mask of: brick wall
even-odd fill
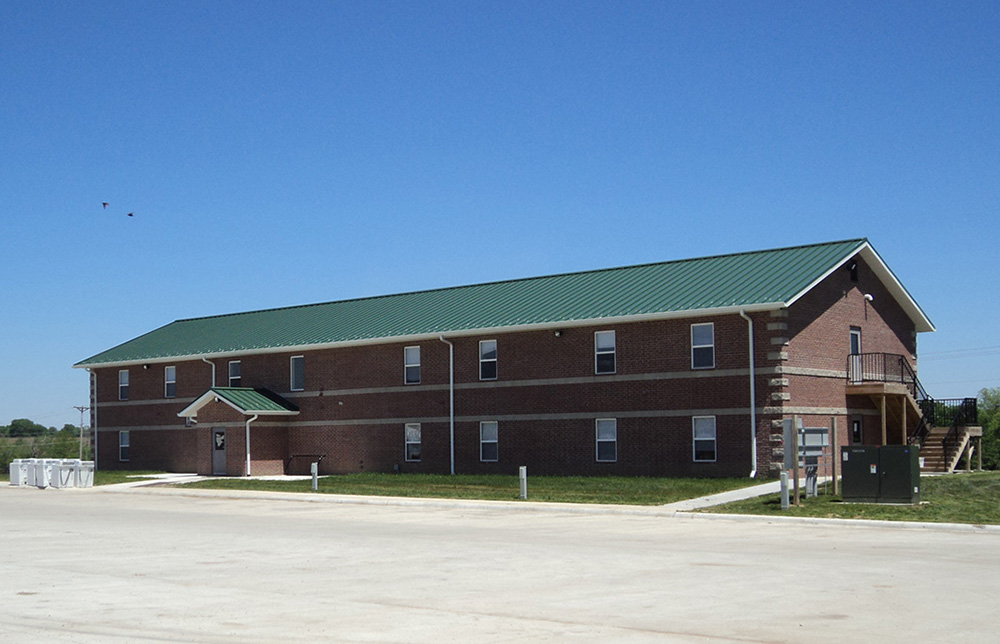
[[[514,472],[522,464],[537,473],[693,476],[745,476],[751,469],[747,321],[734,315],[562,328],[453,338],[455,361],[455,455],[457,472]],[[252,473],[309,473],[309,463],[322,453],[322,473],[369,471],[447,472],[449,468],[449,347],[435,338],[429,340],[240,356],[243,386],[268,388],[300,406],[300,415],[289,417],[260,417],[251,427]],[[768,476],[781,458],[780,421],[791,413],[816,412],[816,422],[835,414],[845,440],[850,414],[872,414],[871,402],[846,400],[844,373],[851,325],[862,327],[864,350],[911,354],[915,346],[912,324],[862,261],[857,284],[845,269],[836,271],[786,311],[754,313],[758,470]],[[209,388],[211,368],[199,360],[170,362],[177,368],[177,399],[163,398],[163,364],[130,366],[130,401],[118,402],[117,369],[100,369],[98,379],[99,427],[110,435],[118,428],[133,428],[133,463],[170,462],[171,468],[211,472],[210,427],[227,427],[228,473],[244,473],[244,417],[225,405],[208,405],[199,414],[197,429],[185,427],[176,414]],[[692,457],[692,415],[716,415],[717,462],[695,463]],[[691,324],[714,323],[715,368],[694,371],[691,365]],[[617,462],[596,462],[595,418],[617,418]],[[614,329],[616,336],[616,373],[595,375],[594,332]],[[498,421],[500,461],[480,463],[479,420]],[[479,381],[479,340],[497,340],[497,380]],[[404,459],[404,423],[420,422],[422,431],[421,460],[413,463]],[[420,346],[421,383],[404,385],[405,346]],[[305,355],[305,391],[290,392],[290,356]],[[227,385],[227,358],[215,360],[218,385]]]

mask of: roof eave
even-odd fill
[[[77,363],[72,367],[85,369],[122,367],[151,364],[163,364],[183,360],[220,359],[254,355],[295,352],[390,343],[402,343],[435,340],[442,335],[452,338],[488,334],[576,328],[622,323],[705,317],[764,311],[780,309],[788,305],[783,302],[768,302],[697,309],[618,316],[608,316],[575,320],[567,320],[539,323],[454,330],[443,330],[417,334],[389,336],[332,342],[256,348],[193,354],[183,354],[99,363]]]

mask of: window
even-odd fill
[[[858,282],[858,266],[857,261],[851,261],[848,265],[850,276],[850,280],[853,282]]]
[[[715,368],[714,343],[714,323],[691,324],[692,369]]]
[[[862,333],[860,327],[850,327],[850,355],[860,355],[862,352],[862,345],[861,341],[862,337]]]
[[[702,417],[693,417],[693,458],[695,462],[715,462],[717,457],[716,450],[716,420],[714,416],[704,416]]]
[[[595,373],[600,374],[611,374],[616,372],[616,358],[615,331],[600,331],[595,333]]]
[[[410,423],[405,425],[405,461],[420,461],[421,457],[421,425],[418,423]]]
[[[863,444],[863,422],[862,417],[856,416],[851,418],[851,444],[856,445]]]
[[[493,380],[497,379],[497,340],[485,340],[479,342],[480,362],[480,380]]]
[[[420,369],[420,346],[404,347],[404,380],[405,384],[415,384],[419,383],[421,378]]]
[[[616,419],[596,419],[596,460],[599,462],[615,462],[617,459],[617,423]]]
[[[241,362],[237,360],[228,362],[228,379],[229,387],[241,387]]]
[[[176,366],[166,366],[164,369],[164,394],[165,398],[172,398],[176,397]]]
[[[304,356],[294,356],[290,358],[290,391],[303,391],[305,388]]]
[[[129,370],[119,370],[119,379],[118,390],[119,400],[129,400]]]
[[[498,461],[498,423],[495,421],[484,421],[480,423],[480,443],[481,461],[486,462],[494,462]]]
[[[130,440],[129,431],[119,431],[119,461],[129,461],[129,452]]]

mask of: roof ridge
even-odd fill
[[[657,266],[740,256],[750,256],[781,251],[786,251],[855,242],[860,243],[869,241],[866,237],[772,248],[749,251],[726,253],[696,257],[586,270],[490,281],[471,284],[457,285],[419,290],[359,297],[295,305],[268,308],[178,319],[174,323],[189,322],[308,308],[415,295],[521,282],[527,282],[580,275],[606,273]]]

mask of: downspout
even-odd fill
[[[245,429],[246,455],[246,475],[247,477],[251,476],[250,444],[250,424],[259,417],[256,413],[252,417],[246,420]]]
[[[210,361],[205,358],[201,358],[202,361],[211,366],[212,370],[212,379],[210,388],[214,388],[216,385],[216,367],[214,363]]]
[[[750,473],[750,478],[755,478],[757,473],[756,416],[755,373],[754,338],[753,321],[742,308],[738,314],[748,322],[749,348],[749,362],[750,406],[751,428],[751,449],[752,469]]]
[[[450,474],[455,475],[455,450],[454,427],[455,422],[454,399],[454,347],[453,343],[445,339],[443,335],[439,335],[439,340],[449,345],[449,381],[450,431]]]
[[[91,422],[93,434],[93,455],[94,467],[95,473],[98,468],[98,435],[97,418],[98,414],[97,409],[98,394],[97,389],[97,372],[87,368],[88,373],[92,377],[91,406]]]

